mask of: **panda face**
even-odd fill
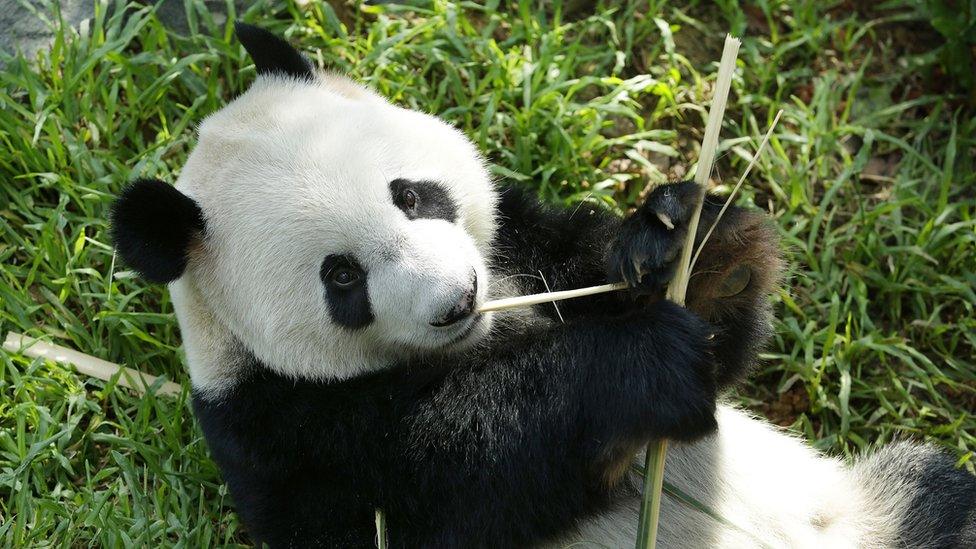
[[[332,75],[308,80],[262,76],[245,94],[209,118],[200,127],[198,142],[175,187],[198,204],[205,222],[204,236],[189,250],[186,272],[170,286],[183,329],[191,367],[213,355],[214,340],[235,339],[275,371],[313,379],[343,379],[408,356],[456,351],[477,341],[490,329],[491,317],[473,312],[484,301],[490,281],[486,261],[495,226],[493,214],[496,197],[480,155],[463,135],[432,116],[395,107],[371,92]],[[225,327],[227,333],[192,342],[186,326],[206,323]]]

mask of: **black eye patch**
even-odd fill
[[[360,329],[370,324],[374,319],[367,291],[367,273],[353,257],[346,255],[331,254],[324,259],[320,268],[320,277],[325,288],[326,300],[330,315],[334,321],[338,324],[351,329]]]
[[[438,183],[427,181],[412,181],[404,179],[396,179],[390,183],[390,190],[393,203],[412,220],[417,218],[434,219],[441,219],[454,223],[457,218],[457,206],[454,202],[445,188]]]

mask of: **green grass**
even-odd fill
[[[583,10],[438,2],[413,9],[395,7],[257,6],[239,16],[285,35],[317,60],[367,83],[399,104],[441,115],[464,130],[489,156],[494,174],[532,184],[548,200],[590,200],[624,212],[648,184],[691,174],[723,36],[729,30],[745,37],[723,132],[715,182],[729,184],[739,173],[778,108],[786,112],[741,200],[770,212],[780,227],[790,258],[790,279],[776,300],[777,334],[763,365],[735,397],[836,455],[852,456],[895,438],[912,437],[942,445],[972,472],[976,445],[976,252],[976,123],[972,93],[944,75],[960,72],[949,52],[971,37],[946,46],[913,1],[889,1],[871,10],[851,11],[850,3],[788,0],[742,3],[728,0],[681,6],[647,0]],[[146,285],[115,261],[107,229],[108,206],[124,183],[139,175],[174,179],[192,145],[194,124],[245,88],[255,75],[227,24],[214,22],[196,2],[188,1],[189,35],[168,31],[148,8],[100,9],[83,34],[65,28],[37,59],[9,59],[0,79],[0,332],[19,331],[185,383],[179,333],[165,289]],[[0,541],[4,545],[210,545],[246,541],[183,394],[179,399],[140,397],[49,363],[4,352],[0,369]],[[41,8],[57,27],[56,9]]]

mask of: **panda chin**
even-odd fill
[[[488,322],[490,313],[478,313],[469,318],[463,328],[446,343],[441,347],[445,350],[462,350],[469,347],[478,341],[487,331],[485,328]]]

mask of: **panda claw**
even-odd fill
[[[656,216],[661,222],[668,230],[674,230],[675,226],[670,216],[666,213],[658,211],[659,212],[655,212]]]
[[[632,286],[639,285],[643,277],[643,273],[642,264],[644,261],[643,259],[636,257],[632,259],[631,272],[633,276]]]

